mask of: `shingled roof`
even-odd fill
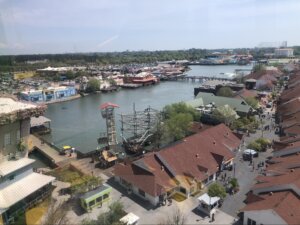
[[[142,158],[131,163],[115,165],[115,175],[120,177],[136,186],[151,195],[156,197],[160,193],[177,186],[179,182],[181,186],[186,187],[190,185],[191,180],[195,178],[199,181],[204,181],[208,176],[217,172],[222,161],[228,161],[234,158],[233,150],[239,147],[240,139],[235,136],[228,127],[221,123],[220,125],[210,128],[185,138],[185,139],[171,146],[165,148],[155,153],[148,153]]]

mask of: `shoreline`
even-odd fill
[[[43,102],[42,104],[50,105],[51,104],[63,102],[74,100],[83,97],[79,94],[77,94],[77,95],[69,97],[65,99],[56,100],[48,102]]]

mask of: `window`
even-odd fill
[[[94,200],[90,202],[89,203],[90,208],[91,206],[95,205],[95,200]]]
[[[6,147],[6,146],[11,144],[11,134],[10,133],[6,133],[4,136],[4,147]]]
[[[20,130],[18,130],[16,134],[16,140],[19,141],[20,141]]]
[[[256,225],[256,221],[252,220],[253,219],[248,218],[247,223],[247,225]]]
[[[13,180],[15,177],[15,175],[10,175],[9,177],[8,175],[8,180]]]
[[[97,198],[96,197],[96,202],[101,202],[102,200],[102,196],[101,196]]]
[[[103,196],[103,200],[108,198],[110,196],[108,194],[104,194]]]
[[[145,197],[145,192],[143,190],[139,189],[138,192],[141,196]]]

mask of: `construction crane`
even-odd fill
[[[149,107],[142,111],[136,111],[134,104],[133,107],[133,114],[121,114],[121,136],[123,140],[123,144],[125,148],[125,150],[134,153],[138,153],[142,151],[145,143],[153,134],[154,129],[160,120],[160,112],[154,109],[149,106]]]

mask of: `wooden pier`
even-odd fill
[[[51,161],[54,166],[63,166],[67,164],[73,159],[74,159],[74,153],[72,157],[68,157],[67,155],[60,155],[58,149],[54,149],[58,147],[55,147],[50,145],[37,137],[33,135],[29,135],[28,140],[29,149],[29,153],[35,150],[37,150],[41,153],[48,159]]]

